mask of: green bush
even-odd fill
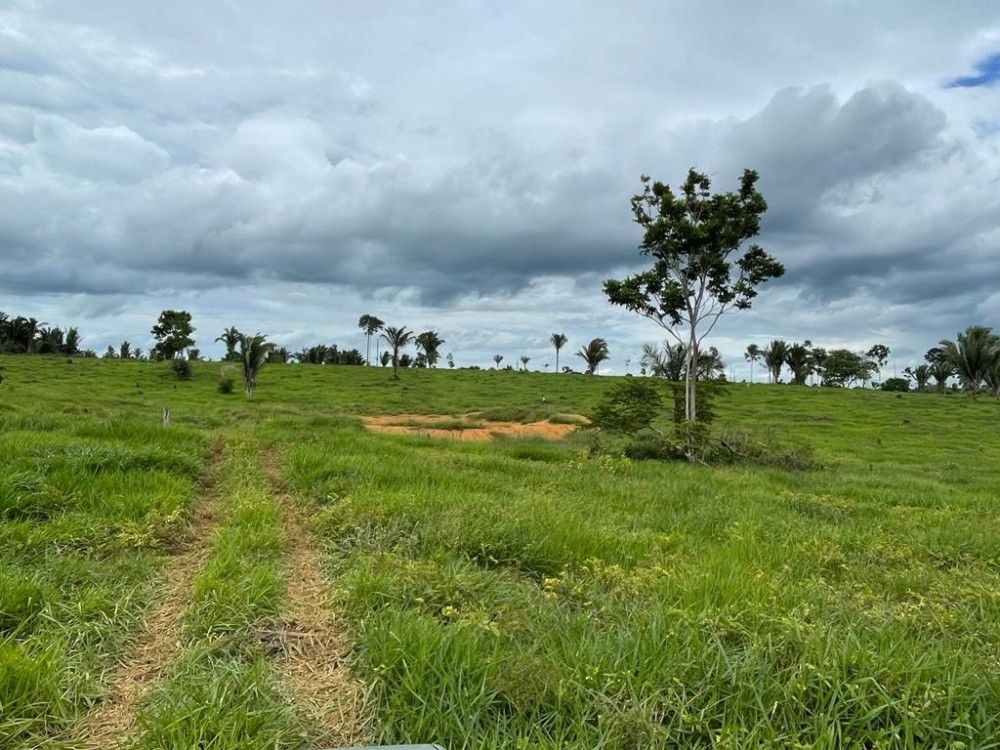
[[[229,394],[233,393],[235,386],[235,379],[231,376],[226,375],[220,378],[217,388],[220,394]]]
[[[906,378],[892,377],[894,378],[889,378],[881,384],[881,391],[907,392],[910,390],[910,386],[909,382]]]
[[[189,360],[182,358],[172,359],[171,366],[172,371],[179,379],[189,379],[191,376],[192,368]]]

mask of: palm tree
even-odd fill
[[[81,339],[77,327],[70,327],[66,333],[64,347],[64,353],[71,356],[79,353]]]
[[[566,335],[562,333],[551,333],[550,341],[554,346],[556,354],[556,372],[559,372],[559,354],[562,347],[567,343],[568,339]]]
[[[784,365],[788,348],[787,342],[780,340],[772,340],[770,344],[762,350],[761,356],[765,365],[768,369],[770,383],[777,383],[780,378],[782,366]]]
[[[440,356],[439,349],[445,342],[436,331],[430,330],[422,333],[417,336],[415,340],[416,346],[422,350],[428,367],[434,367]]]
[[[360,317],[358,324],[366,336],[366,355],[365,360],[366,364],[370,364],[370,347],[371,337],[383,329],[384,325],[384,321],[374,316],[365,314]],[[378,339],[376,342],[378,348]]]
[[[25,330],[26,340],[26,352],[29,354],[33,353],[33,348],[35,340],[40,328],[47,326],[48,324],[31,317],[26,320]]]
[[[124,359],[130,359],[132,356],[131,343],[127,340],[120,343],[119,350],[119,358]]]
[[[493,357],[493,361],[494,361],[496,366],[496,370],[499,370],[500,362],[504,359],[503,355],[499,354],[495,354]]]
[[[9,345],[10,323],[10,319],[7,313],[0,311],[0,353],[6,353]]]
[[[398,369],[400,362],[399,352],[413,341],[414,337],[413,332],[407,330],[405,326],[397,328],[391,326],[385,327],[380,337],[387,342],[388,346],[392,348],[393,377],[398,380]]]
[[[238,361],[240,358],[235,349],[241,344],[242,336],[241,332],[234,326],[232,327],[225,329],[221,335],[215,339],[215,342],[220,342],[224,344],[226,348],[225,361]]]
[[[720,353],[716,347],[711,346],[706,350],[699,352],[697,367],[696,379],[701,380],[717,378],[725,373],[725,365]]]
[[[750,362],[750,382],[753,383],[753,366],[755,361],[759,360],[762,355],[760,347],[754,343],[752,343],[747,346],[744,356],[746,361]]]
[[[240,356],[242,363],[244,385],[247,398],[251,397],[256,385],[257,376],[262,366],[267,362],[270,352],[275,348],[275,344],[266,341],[266,336],[258,333],[251,336],[244,334],[240,336]]]
[[[947,380],[955,374],[955,369],[953,364],[941,347],[933,347],[925,353],[924,358],[931,370],[931,376],[934,378],[938,392],[943,392],[946,386]]]
[[[523,355],[519,358],[521,363],[524,371],[527,372],[527,365],[531,358],[527,355]]]
[[[586,374],[591,375],[595,373],[600,363],[608,359],[610,355],[609,354],[607,342],[602,338],[595,338],[590,341],[586,347],[582,347],[576,354],[586,362],[587,367]]]
[[[784,361],[791,371],[794,385],[805,385],[812,370],[812,361],[811,353],[808,347],[808,342],[804,345],[797,342],[787,347],[785,352]]]
[[[991,333],[991,329],[984,326],[970,326],[964,332],[958,333],[956,341],[944,340],[939,342],[945,357],[953,366],[965,392],[975,392],[997,364],[1000,354],[1000,337]]]
[[[992,368],[985,374],[985,383],[994,397],[1000,398],[1000,356],[998,356]]]
[[[39,332],[39,340],[38,353],[43,354],[58,354],[62,352],[64,345],[64,333],[59,327],[50,328],[46,327],[42,327]]]
[[[684,373],[686,365],[686,346],[680,343],[672,344],[665,340],[662,351],[653,345],[644,344],[642,348],[642,355],[640,361],[643,367],[647,368],[650,375],[673,381],[679,381],[684,379]]]
[[[915,381],[916,391],[921,392],[925,391],[932,375],[932,370],[929,365],[925,364],[913,368],[908,366],[903,370],[903,374]]]

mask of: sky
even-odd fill
[[[601,283],[644,268],[629,202],[644,175],[678,186],[692,167],[711,176],[714,191],[734,190],[743,168],[756,169],[769,207],[757,241],[787,266],[786,276],[763,285],[752,309],[725,314],[706,342],[720,349],[731,377],[746,378],[745,346],[778,338],[862,351],[879,342],[892,348],[891,368],[919,363],[925,350],[975,323],[1000,328],[1000,6],[992,0],[776,0],[755,4],[718,0],[623,0],[613,3],[520,0],[411,2],[223,1],[0,0],[0,311],[80,329],[84,346],[99,352],[126,339],[146,349],[161,309],[189,310],[203,355],[220,357],[223,328],[260,332],[292,350],[320,343],[366,349],[357,319],[366,313],[414,331],[437,330],[459,367],[530,357],[529,369],[554,370],[553,331],[569,336],[560,364],[583,368],[572,354],[594,337],[606,338],[612,356],[600,373],[637,372],[641,346],[667,338],[655,323],[607,304]]]

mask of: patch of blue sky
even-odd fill
[[[962,77],[954,79],[947,84],[948,88],[962,87],[966,88],[986,86],[990,85],[1000,80],[1000,53],[997,53],[979,62],[975,67],[978,73],[977,75]]]

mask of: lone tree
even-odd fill
[[[193,346],[194,341],[191,335],[195,330],[191,323],[191,314],[186,311],[164,310],[160,315],[158,322],[150,331],[158,343],[154,348],[154,355],[166,359],[173,359],[180,352],[189,347]]]
[[[586,347],[583,347],[575,354],[585,360],[586,368],[585,374],[590,375],[594,374],[601,363],[609,358],[609,351],[607,342],[602,338],[597,337],[591,340]]]
[[[784,267],[756,243],[741,250],[744,242],[759,233],[761,217],[767,208],[766,200],[755,188],[759,175],[753,170],[743,170],[739,191],[712,195],[708,176],[691,169],[678,195],[668,185],[642,177],[644,192],[631,198],[634,220],[645,230],[639,253],[653,258],[652,268],[621,280],[612,279],[605,281],[604,290],[610,302],[649,318],[666,330],[679,343],[685,343],[682,332],[686,328],[688,362],[685,380],[685,419],[697,420],[696,401],[697,365],[701,343],[714,327],[721,315],[731,307],[749,309],[759,284],[784,274]]]
[[[414,333],[406,329],[405,326],[397,328],[392,326],[387,326],[384,330],[381,336],[392,350],[391,360],[393,368],[393,375],[394,379],[398,379],[398,368],[401,363],[400,350],[409,345],[414,340]],[[403,364],[404,368],[408,365]]]
[[[358,324],[366,337],[366,364],[370,364],[370,349],[371,337],[383,329],[384,325],[384,321],[372,315],[365,314],[360,317]],[[378,339],[376,343],[378,346]]]
[[[251,397],[256,386],[257,376],[261,368],[268,360],[271,351],[275,348],[275,343],[267,342],[265,335],[257,333],[253,335],[241,334],[240,339],[240,357],[242,364],[244,388],[247,398]]]
[[[236,350],[241,341],[243,335],[234,325],[222,331],[224,332],[214,341],[223,343],[226,348],[225,361],[239,361],[240,357]]]
[[[559,372],[559,354],[562,347],[567,343],[568,339],[566,335],[562,333],[551,333],[550,342],[554,345],[556,356],[556,372]]]
[[[422,351],[428,367],[435,367],[440,357],[439,349],[445,342],[436,331],[431,330],[423,332],[416,336],[415,341],[417,347]]]

